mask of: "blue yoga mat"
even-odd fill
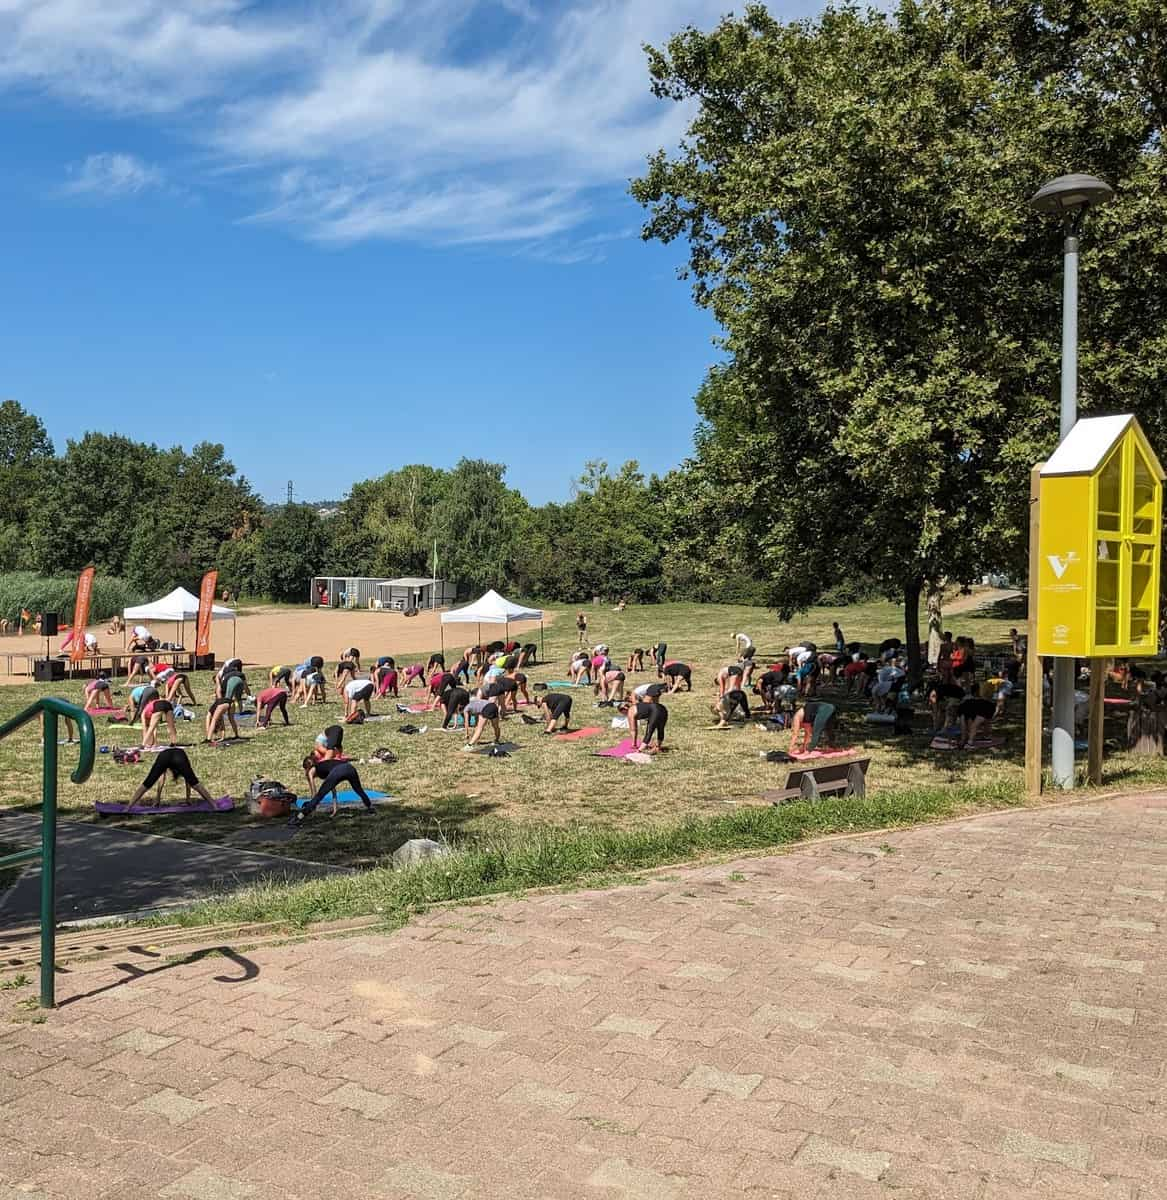
[[[337,793],[339,806],[361,806],[363,803],[354,791],[342,790]],[[366,789],[367,795],[376,803],[380,801],[389,802],[394,799],[387,794],[373,789]],[[310,798],[298,798],[295,805],[296,808],[304,808],[309,802]],[[320,803],[320,807],[331,807],[331,797],[327,796]]]
[[[555,681],[548,681],[546,685],[548,689],[567,688],[582,688],[592,686],[585,683],[577,684],[566,681],[559,680]]]

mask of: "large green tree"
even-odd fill
[[[812,21],[781,24],[757,4],[708,33],[688,29],[648,56],[655,93],[697,108],[679,155],[656,154],[633,194],[650,209],[645,237],[687,240],[695,296],[724,326],[727,361],[711,373],[697,401],[704,422],[688,486],[699,536],[715,555],[749,547],[770,583],[770,601],[786,613],[806,605],[847,571],[869,574],[905,603],[907,639],[916,666],[920,591],[940,578],[968,580],[984,569],[1017,566],[1024,555],[1027,467],[1057,440],[1059,231],[1029,212],[1024,201],[1046,178],[1075,169],[1100,174],[1119,186],[1120,200],[1090,223],[1082,272],[1086,312],[1096,298],[1099,320],[1083,322],[1083,406],[1129,407],[1161,423],[1162,311],[1164,276],[1133,261],[1141,253],[1161,265],[1166,209],[1162,188],[1162,15],[1145,0],[1091,4],[1034,0],[904,0],[891,15],[840,6]],[[1123,370],[1105,369],[1106,356],[1118,349]]]
[[[26,560],[26,524],[40,494],[50,483],[54,449],[42,422],[14,400],[0,402],[0,570],[12,570]]]

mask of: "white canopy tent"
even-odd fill
[[[167,595],[147,604],[125,608],[122,614],[128,629],[133,622],[164,621],[184,625],[186,621],[197,621],[199,607],[199,598],[180,586]],[[220,605],[212,605],[212,620],[230,620],[234,623],[237,615],[233,609]],[[235,638],[233,625],[233,655],[235,651]],[[180,637],[180,642],[184,641],[184,637]]]
[[[444,625],[456,623],[473,623],[479,626],[478,637],[481,643],[481,624],[503,624],[509,641],[509,622],[514,621],[540,621],[540,657],[543,658],[543,611],[514,604],[503,597],[492,588],[477,600],[469,605],[442,613],[440,618],[442,629],[442,651],[444,655]]]

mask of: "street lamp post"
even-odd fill
[[[1106,182],[1088,175],[1072,174],[1059,177],[1046,184],[1030,199],[1029,205],[1040,212],[1063,217],[1064,241],[1063,314],[1060,404],[1060,439],[1066,438],[1077,419],[1078,266],[1079,252],[1078,229],[1086,209],[1105,203],[1114,196],[1114,191]],[[1054,787],[1066,790],[1074,788],[1074,716],[1075,660],[1071,658],[1054,658],[1051,725],[1051,768]],[[1030,596],[1030,603],[1036,603],[1036,597]]]

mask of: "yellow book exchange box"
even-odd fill
[[[1038,653],[1060,657],[1108,657],[1153,656],[1157,653],[1163,469],[1136,419],[1129,414],[1079,420],[1041,470],[1039,492]]]

